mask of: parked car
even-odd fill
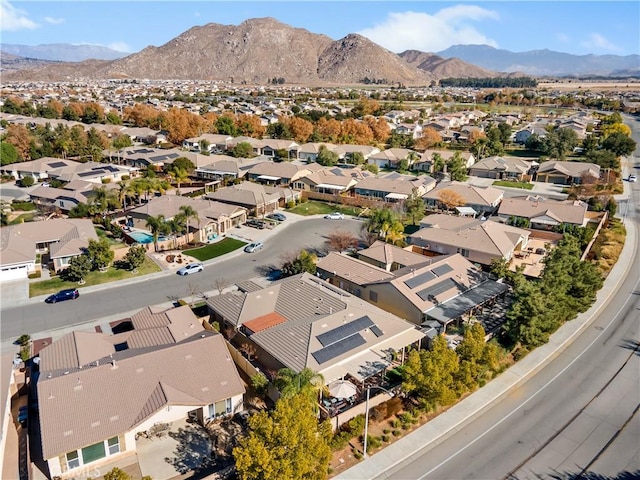
[[[183,267],[177,271],[177,274],[183,276],[189,275],[195,273],[202,272],[204,268],[203,264],[199,262],[195,262],[197,263],[192,263],[187,265]]]
[[[75,299],[79,297],[79,291],[74,288],[72,289],[65,289],[51,295],[45,299],[45,303],[54,303],[71,299]]]
[[[282,222],[286,220],[286,216],[284,214],[276,212],[267,215],[267,218]]]
[[[325,219],[336,220],[340,220],[344,219],[344,215],[342,213],[338,212],[333,212],[324,216]]]
[[[637,182],[637,176],[633,174],[630,174],[628,178],[628,181],[631,182]]]
[[[264,221],[256,219],[251,219],[246,222],[246,225],[255,228],[259,229],[263,229],[266,227],[266,223]]]
[[[244,248],[244,251],[248,253],[253,253],[263,248],[263,246],[264,246],[262,242],[255,242],[248,245]]]

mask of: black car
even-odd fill
[[[56,293],[51,295],[45,299],[45,303],[54,303],[71,299],[75,299],[79,297],[79,290],[75,289],[68,289],[62,290]]]
[[[264,229],[266,226],[266,222],[259,220],[255,219],[251,219],[246,222],[246,225],[255,228],[260,229]]]

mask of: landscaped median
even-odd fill
[[[287,210],[288,212],[305,216],[316,215],[325,215],[334,212],[339,212],[345,215],[358,216],[362,212],[362,208],[336,204],[331,204],[312,200],[310,201],[302,202],[296,206]]]
[[[493,182],[493,186],[500,187],[517,188],[519,189],[532,190],[534,185],[530,183],[513,181],[503,181],[499,180]]]

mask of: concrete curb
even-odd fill
[[[627,235],[625,244],[618,260],[597,295],[597,299],[590,309],[565,324],[552,335],[548,343],[534,350],[522,360],[483,387],[475,392],[423,426],[360,463],[332,478],[344,480],[358,480],[375,478],[432,444],[437,444],[443,436],[453,429],[459,429],[481,411],[490,407],[501,398],[517,388],[564,350],[597,318],[599,313],[610,301],[611,295],[626,278],[631,268],[633,253],[636,249],[637,231],[633,222],[625,220]]]

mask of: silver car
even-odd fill
[[[177,274],[183,276],[189,275],[195,273],[202,272],[205,266],[201,263],[197,262],[198,263],[193,263],[189,264],[184,267],[183,267],[177,271]]]
[[[263,246],[264,246],[262,242],[255,242],[248,245],[244,248],[244,251],[248,253],[253,253],[263,248]]]

